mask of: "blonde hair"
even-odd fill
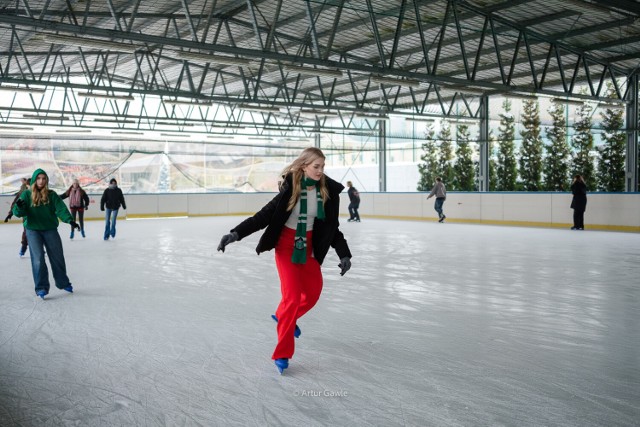
[[[285,178],[288,174],[292,174],[292,194],[287,207],[287,211],[291,211],[293,209],[299,198],[302,190],[301,183],[304,173],[303,168],[312,163],[319,158],[326,159],[323,153],[319,148],[309,147],[302,151],[298,158],[294,160],[291,164],[284,168],[281,174]],[[320,193],[323,200],[323,205],[329,198],[329,194],[324,173],[320,180]]]
[[[37,177],[31,185],[32,206],[36,206],[48,204],[49,202],[48,176],[43,173],[39,173],[38,175],[44,175],[46,180],[44,186],[40,191],[37,187]]]

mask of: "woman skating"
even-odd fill
[[[584,214],[586,210],[587,200],[587,187],[583,178],[580,174],[574,176],[574,180],[571,186],[571,190],[573,195],[572,202],[570,207],[574,210],[573,219],[574,225],[570,228],[573,230],[584,230]]]
[[[62,243],[57,228],[59,223],[58,218],[71,225],[72,229],[79,229],[78,225],[73,219],[62,199],[52,190],[48,189],[48,175],[41,169],[37,169],[33,174],[31,181],[31,188],[23,192],[13,208],[13,214],[18,217],[23,218],[29,244],[30,255],[36,295],[43,299],[49,293],[50,285],[48,271],[45,261],[45,248],[51,265],[56,287],[67,292],[73,292],[73,288],[67,275]]]
[[[71,187],[66,192],[61,195],[61,199],[70,198],[69,207],[74,221],[76,221],[76,215],[78,215],[81,234],[83,238],[85,237],[84,222],[84,211],[88,209],[90,201],[88,196],[84,189],[81,188],[78,179],[74,179]],[[70,235],[70,239],[74,239],[74,229],[72,229]]]
[[[339,195],[345,186],[324,175],[325,156],[319,148],[308,148],[281,173],[284,179],[280,186],[280,193],[253,216],[242,222],[221,239],[218,250],[224,252],[226,245],[246,237],[259,230],[266,228],[256,249],[258,254],[275,248],[275,260],[281,283],[281,301],[273,317],[277,322],[278,342],[272,356],[280,373],[286,369],[295,349],[294,337],[301,334],[296,324],[298,319],[308,312],[318,301],[323,285],[321,265],[330,247],[334,247],[340,259],[341,276],[351,268],[351,254],[345,238],[339,228]]]

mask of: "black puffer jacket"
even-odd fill
[[[288,175],[282,185],[279,193],[257,213],[243,221],[231,231],[238,233],[240,239],[266,227],[265,231],[255,249],[258,254],[275,248],[283,228],[292,211],[287,211],[287,205],[292,193],[292,176]],[[329,197],[324,206],[326,219],[322,220],[316,218],[313,227],[313,238],[312,240],[314,257],[321,265],[330,247],[334,248],[340,259],[347,257],[352,258],[347,242],[339,228],[339,194],[344,189],[343,185],[325,176],[326,181],[329,192]]]
[[[587,201],[587,188],[585,183],[577,181],[571,185],[571,189],[573,196],[572,202],[570,208],[583,212],[586,211]]]
[[[106,204],[106,209],[113,209],[111,210],[119,209],[121,205],[125,210],[127,209],[124,197],[122,191],[118,186],[114,188],[107,188],[104,192],[101,199],[101,210],[104,210]]]

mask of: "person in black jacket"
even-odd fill
[[[106,206],[105,229],[104,236],[104,240],[108,240],[110,238],[108,237],[115,238],[116,232],[116,222],[118,211],[121,205],[125,210],[127,209],[124,197],[121,189],[117,186],[117,182],[115,178],[110,179],[109,187],[104,192],[101,199],[101,211],[105,211],[105,204]]]
[[[78,179],[74,179],[72,184],[67,191],[60,196],[61,199],[70,198],[69,208],[75,222],[77,214],[79,218],[80,231],[83,238],[85,237],[84,224],[84,211],[88,209],[90,201],[88,196],[84,189],[81,188]],[[70,234],[70,239],[74,238],[74,231],[73,227]]]
[[[587,199],[587,187],[581,175],[577,174],[574,178],[571,188],[573,196],[572,202],[570,207],[575,210],[573,216],[574,226],[570,228],[573,230],[584,230],[584,212],[586,211]]]
[[[358,211],[360,202],[360,198],[359,193],[353,185],[351,181],[347,181],[347,185],[348,189],[347,193],[350,200],[350,204],[348,206],[350,217],[348,221],[349,222],[355,221],[360,223],[360,217]]]
[[[339,228],[339,194],[345,187],[324,174],[325,157],[320,149],[311,147],[304,150],[299,157],[283,170],[283,179],[279,193],[255,215],[244,220],[221,239],[218,250],[224,252],[226,246],[266,227],[256,249],[258,254],[275,248],[276,266],[280,277],[282,298],[273,318],[277,323],[278,342],[272,357],[281,375],[295,352],[294,338],[301,334],[296,322],[317,303],[322,289],[321,265],[331,246],[335,249],[340,259],[341,276],[351,268],[351,255],[347,242]]]

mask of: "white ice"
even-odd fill
[[[270,357],[276,341],[275,324],[270,318],[279,300],[279,283],[272,253],[254,254],[259,233],[229,246],[225,254],[215,252],[220,237],[243,218],[237,217],[119,221],[116,240],[102,241],[102,222],[87,222],[87,237],[69,240],[68,225],[60,225],[69,275],[76,291],[73,295],[53,288],[45,301],[35,297],[29,258],[19,259],[20,224],[0,224],[0,426],[228,426],[232,425],[429,426],[628,426],[640,424],[640,234],[366,219],[341,225],[353,252],[352,269],[341,278],[335,251],[324,262],[324,290],[318,305],[299,322],[302,333],[289,369],[280,377]]]

